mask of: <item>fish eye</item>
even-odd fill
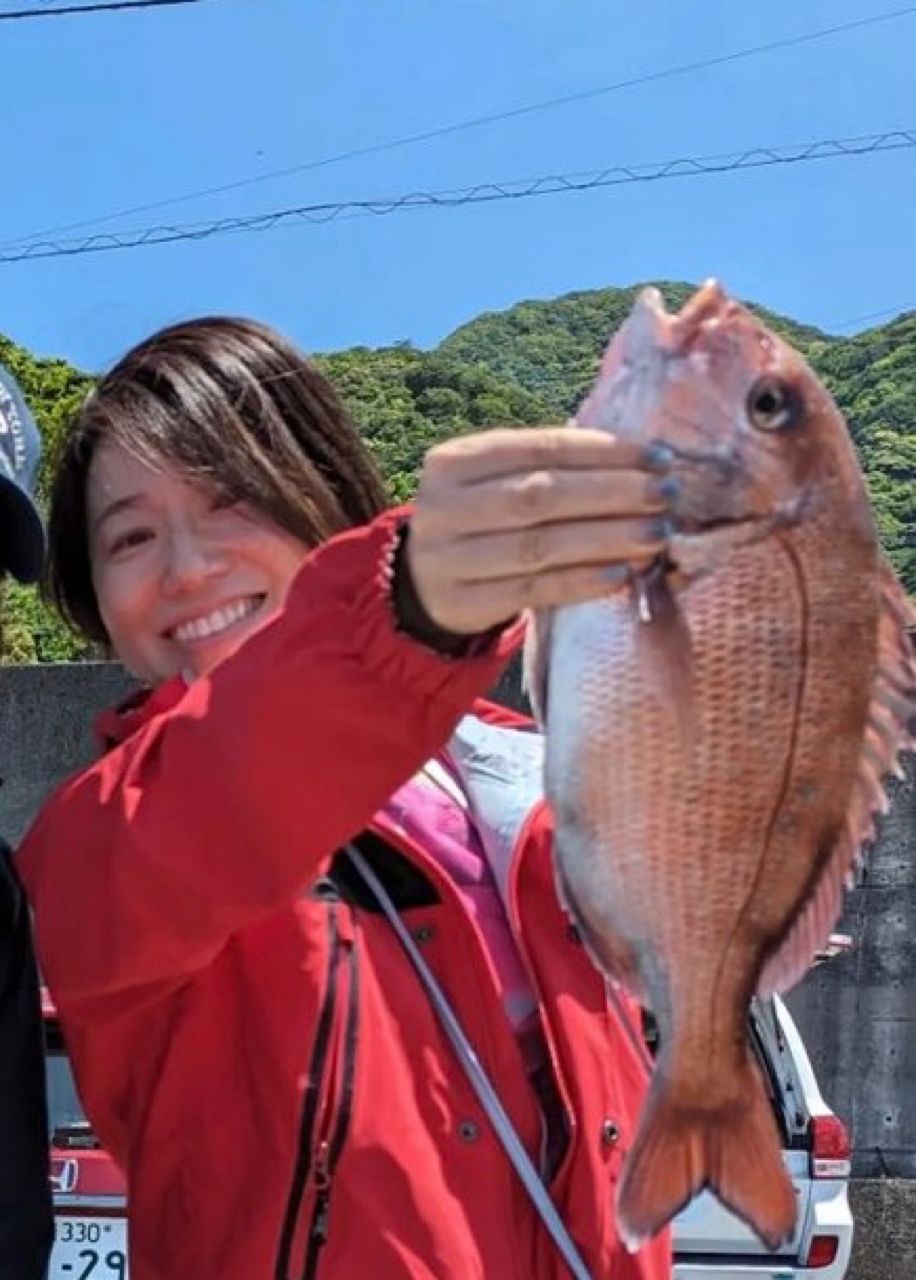
[[[754,383],[749,393],[747,401],[747,414],[753,426],[762,431],[780,431],[796,426],[800,419],[802,406],[799,397],[793,388],[781,379],[771,376],[764,376]]]

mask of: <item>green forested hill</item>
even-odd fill
[[[866,472],[882,540],[911,595],[916,595],[916,314],[909,313],[886,325],[818,350],[813,362],[845,412]]]
[[[576,406],[592,379],[603,347],[629,311],[638,288],[577,292],[552,301],[523,302],[505,312],[485,314],[458,329],[434,351],[421,351],[405,344],[379,350],[359,348],[317,357],[338,388],[380,462],[396,499],[409,497],[423,453],[433,443],[461,431],[499,424],[562,421]],[[832,389],[847,417],[866,470],[883,539],[910,592],[916,593],[916,313],[851,338],[837,338],[755,307],[763,319],[804,353]],[[45,480],[66,423],[91,386],[92,379],[62,361],[36,358],[0,337],[0,360],[15,372],[38,420],[46,441]],[[28,591],[7,583],[0,661],[52,661],[82,657],[85,650]],[[668,282],[660,285],[670,307],[680,306],[693,286]]]
[[[538,424],[551,418],[550,408],[539,396],[513,380],[504,380],[482,363],[468,363],[443,352],[423,352],[406,345],[378,350],[362,348],[317,357],[317,362],[332,380],[377,457],[396,500],[410,496],[424,454],[431,445],[461,431],[499,424]]]

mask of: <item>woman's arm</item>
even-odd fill
[[[285,610],[211,675],[194,683],[180,701],[59,790],[40,813],[17,856],[18,866],[35,910],[40,961],[62,1011],[93,998],[181,980],[210,961],[232,933],[260,915],[282,908],[316,875],[321,861],[362,828],[391,793],[441,746],[474,697],[493,682],[513,642],[495,640],[481,656],[449,660],[396,629],[390,595],[390,569],[398,516],[393,513],[367,527],[338,537],[310,556],[295,580]]]

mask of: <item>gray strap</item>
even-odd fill
[[[359,850],[354,845],[347,845],[346,853],[386,916],[408,956],[452,1045],[478,1099],[547,1230],[576,1280],[591,1280],[590,1274],[500,1101],[497,1094],[447,999],[383,886]]]
[[[634,1024],[632,1015],[626,1009],[615,981],[611,979],[605,982],[606,992],[610,1002],[613,1006],[618,1019],[637,1058],[646,1073],[647,1080],[651,1080],[654,1070],[654,1064],[645,1042],[638,1033]]]

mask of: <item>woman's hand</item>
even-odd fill
[[[444,630],[459,634],[480,634],[528,608],[563,605],[605,595],[621,585],[630,568],[644,565],[660,552],[671,533],[666,511],[675,481],[665,475],[671,460],[663,445],[644,448],[588,428],[496,429],[453,440],[430,449],[423,466],[406,548],[407,562],[418,598],[431,619]]]

